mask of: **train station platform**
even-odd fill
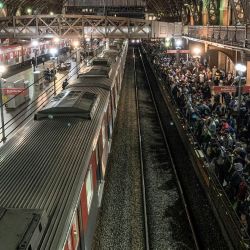
[[[27,89],[24,94],[28,94],[29,98],[27,101],[19,105],[15,108],[8,108],[8,100],[4,94],[4,83],[3,86],[3,97],[4,107],[3,111],[4,117],[4,128],[5,136],[7,140],[13,135],[24,125],[28,125],[33,119],[34,114],[47,103],[54,95],[56,91],[57,95],[62,89],[62,82],[67,78],[69,82],[75,79],[77,75],[77,68],[84,66],[81,64],[77,65],[77,63],[71,59],[66,60],[71,63],[71,68],[67,71],[61,71],[56,73],[56,79],[54,83],[53,79],[51,82],[45,82],[45,81],[41,84],[37,84],[34,80],[34,72],[32,67],[29,68],[21,72],[15,74],[9,77],[5,78],[6,83],[13,83],[19,80],[29,81]],[[52,69],[53,61],[49,60],[43,64],[39,64],[35,70],[42,72],[48,68]],[[0,137],[1,147],[3,144],[3,130],[1,125]],[[9,71],[7,75],[12,75]]]

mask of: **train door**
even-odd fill
[[[79,218],[79,210],[77,209],[73,218],[73,219],[70,230],[67,241],[66,242],[64,248],[64,250],[83,250],[82,245],[80,241],[81,237],[80,236],[81,229],[80,231],[80,223],[81,225]]]
[[[110,151],[111,143],[113,128],[113,124],[112,111],[111,102],[109,102],[107,114],[107,123],[106,121],[107,127],[108,142],[109,144],[109,153]]]
[[[96,147],[95,154],[97,167],[96,168],[96,175],[98,188],[99,190],[99,187],[103,179],[102,169],[100,157],[99,153],[98,144]]]
[[[79,237],[81,240],[81,244],[77,244],[82,247],[78,249],[90,249],[90,247],[93,235],[93,229],[91,226],[94,220],[96,215],[95,215],[94,211],[96,211],[95,207],[93,176],[95,173],[93,172],[92,165],[90,164],[87,172],[86,175],[83,187],[81,192],[80,199],[80,209],[79,213],[81,217],[81,220],[79,220],[79,226],[81,222],[80,230],[81,228],[81,237]]]
[[[113,104],[114,104],[113,109],[114,107],[114,113],[116,116],[116,107],[117,109],[116,104],[116,100],[115,91],[115,87],[113,87],[112,90]]]
[[[81,202],[80,202],[77,210],[78,220],[79,224],[78,222],[79,228],[79,248],[77,249],[82,250],[86,249],[85,248],[85,245],[84,230],[82,222],[83,222],[83,218],[81,208]]]
[[[71,230],[72,245],[74,250],[78,250],[80,246],[79,242],[80,240],[79,224],[77,212],[76,212],[73,219]]]
[[[102,163],[101,158],[99,154],[99,150],[97,145],[95,152],[97,165],[96,166],[96,176],[97,184],[98,200],[98,207],[102,206],[101,205],[102,198],[104,185],[104,178],[102,168]]]
[[[120,80],[119,73],[116,79],[116,84],[115,88],[116,86],[117,98],[117,106],[118,104],[120,95],[119,86],[119,78]]]

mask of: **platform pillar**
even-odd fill
[[[193,15],[190,15],[190,25],[192,25],[193,27],[194,23],[194,19]]]
[[[250,60],[248,61],[247,62],[246,67],[247,65],[246,78],[246,85],[249,86],[250,86]]]
[[[208,23],[208,13],[205,7],[203,7],[202,14],[202,23],[203,25],[207,25]]]
[[[229,6],[229,0],[226,0],[222,1],[222,3],[223,4],[220,9],[220,25],[226,26],[229,25],[230,21],[231,12]]]

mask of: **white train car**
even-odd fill
[[[51,100],[47,106],[36,114],[34,123],[22,129],[0,149],[0,178],[1,182],[0,189],[1,194],[0,201],[0,247],[5,250],[24,249],[30,250],[39,249],[67,250],[74,249],[91,249],[91,245],[95,227],[97,214],[102,198],[102,192],[108,155],[111,143],[114,120],[121,87],[121,83],[124,71],[128,43],[126,41],[115,62],[110,65],[111,76],[85,77],[81,74],[78,79],[65,90]]]

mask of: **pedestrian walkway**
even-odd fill
[[[15,109],[7,109],[4,105],[4,124],[5,136],[8,140],[15,133],[17,132],[19,128],[25,124],[33,122],[34,113],[35,113],[45,105],[47,104],[49,100],[53,97],[55,92],[58,94],[62,89],[62,83],[65,78],[69,79],[69,83],[76,78],[77,74],[76,63],[70,59],[69,62],[71,62],[71,70],[67,71],[58,72],[56,75],[56,79],[55,84],[53,81],[49,83],[45,83],[40,86],[35,84],[34,85],[34,80],[33,71],[32,67],[19,73],[5,79],[8,82],[13,82],[22,79],[30,81],[29,94],[29,100],[21,105]],[[36,70],[44,70],[54,62],[50,61],[46,61],[44,67],[41,63]],[[2,141],[3,135],[1,127],[0,136],[0,141]],[[78,65],[77,67],[82,67],[82,65]]]

